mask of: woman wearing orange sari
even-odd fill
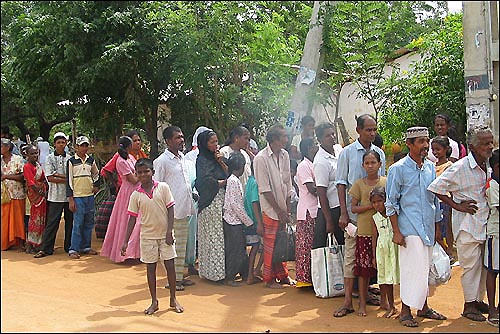
[[[25,236],[24,220],[25,210],[25,202],[26,194],[24,184],[23,168],[24,162],[22,157],[12,153],[14,146],[8,138],[2,138],[1,143],[1,186],[6,187],[11,198],[10,202],[1,205],[1,250],[6,250],[14,246],[24,244]]]

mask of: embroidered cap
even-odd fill
[[[88,137],[84,136],[81,136],[77,137],[76,141],[76,145],[80,146],[81,145],[85,143],[88,143],[86,144],[90,145],[90,141],[89,141]]]
[[[429,133],[428,128],[424,127],[411,127],[407,129],[406,135],[406,139],[421,137],[428,137],[429,135]]]

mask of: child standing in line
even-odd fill
[[[236,276],[239,272],[244,282],[248,279],[248,257],[246,251],[246,238],[244,234],[243,227],[253,225],[253,221],[247,214],[244,207],[243,196],[243,189],[242,184],[239,178],[243,173],[246,161],[244,156],[239,152],[233,152],[228,159],[228,174],[230,175],[227,180],[223,211],[223,223],[225,251],[225,263],[226,273],[225,284],[234,287],[241,286],[240,282],[235,281]]]
[[[41,165],[38,161],[39,157],[39,150],[37,146],[31,144],[26,148],[27,161],[23,168],[23,172],[27,188],[27,197],[29,198],[31,206],[27,232],[27,248],[26,253],[33,254],[38,253],[38,248],[41,244],[46,223],[48,183],[45,176],[44,171]]]
[[[167,272],[170,295],[170,305],[177,313],[181,313],[185,310],[176,299],[176,276],[174,258],[177,257],[175,249],[175,240],[173,235],[174,213],[174,200],[167,182],[158,182],[153,180],[153,162],[147,158],[140,158],[135,165],[136,174],[141,184],[131,195],[128,207],[129,218],[125,238],[121,247],[121,255],[125,257],[129,240],[139,215],[141,216],[140,235],[140,260],[147,265],[147,278],[148,286],[151,297],[151,305],[143,311],[147,315],[151,315],[160,309],[156,291],[156,269],[158,260],[163,260]]]
[[[363,155],[362,162],[362,167],[366,170],[367,176],[356,181],[349,191],[352,200],[351,211],[358,214],[357,231],[355,251],[355,260],[354,273],[358,278],[359,302],[358,316],[366,316],[366,306],[368,295],[368,290],[370,278],[377,276],[376,268],[373,265],[372,238],[372,217],[375,212],[369,198],[370,191],[375,187],[385,187],[386,181],[386,177],[377,175],[382,163],[380,154],[374,150],[370,150]]]
[[[87,155],[90,143],[89,139],[85,136],[79,136],[76,140],[76,154],[67,161],[67,176],[66,191],[69,203],[69,207],[73,214],[73,227],[71,237],[71,245],[69,249],[69,257],[73,259],[80,259],[80,253],[91,255],[97,255],[97,252],[91,248],[92,232],[94,228],[94,213],[95,209],[94,194],[98,191],[99,181],[99,170],[93,157]]]
[[[247,284],[252,284],[262,282],[262,274],[261,269],[263,262],[263,256],[260,256],[256,267],[254,267],[257,254],[262,244],[263,227],[261,210],[260,206],[257,181],[256,183],[253,168],[253,162],[250,167],[251,173],[247,181],[245,192],[244,203],[245,210],[247,214],[253,221],[253,225],[244,227],[247,246],[252,246],[249,255],[249,266]]]
[[[488,204],[490,208],[490,212],[487,224],[487,239],[485,244],[484,265],[487,270],[486,285],[489,309],[487,319],[487,323],[495,327],[499,327],[499,303],[495,307],[496,286],[496,282],[499,270],[499,181],[500,172],[499,163],[499,149],[495,149],[489,161],[492,171],[491,178],[487,183],[486,195],[488,200]]]
[[[448,137],[442,136],[437,136],[432,139],[431,145],[432,153],[437,160],[435,161],[436,177],[440,176],[443,172],[453,164],[449,159],[452,150],[450,146]],[[453,251],[453,240],[451,218],[451,207],[440,200],[440,206],[442,210],[443,218],[439,223],[440,229],[440,237],[437,241],[446,251],[446,252],[450,258],[450,262],[454,264]]]
[[[370,201],[373,207],[377,211],[372,217],[372,237],[373,265],[377,270],[377,281],[380,287],[381,295],[381,304],[380,308],[386,310],[384,317],[389,318],[398,314],[397,310],[394,305],[394,284],[399,284],[400,280],[399,275],[399,270],[398,249],[396,244],[392,242],[393,234],[392,225],[386,214],[385,202],[386,198],[385,187],[374,187],[370,193]]]

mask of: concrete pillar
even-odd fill
[[[492,1],[464,1],[463,6],[463,28],[464,50],[464,71],[467,120],[467,129],[477,124],[486,124],[493,130],[497,147],[499,138],[499,122],[498,81],[499,66],[498,57],[498,2]]]

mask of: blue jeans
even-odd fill
[[[80,252],[88,252],[91,248],[91,243],[92,233],[94,226],[94,214],[95,208],[93,195],[86,197],[74,198],[76,210],[73,214],[73,226],[71,238],[71,245],[69,250],[69,254]]]

